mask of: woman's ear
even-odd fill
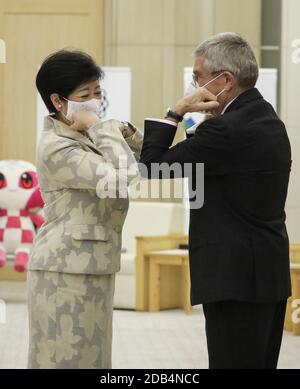
[[[52,94],[50,97],[52,103],[58,112],[62,111],[63,107],[63,104],[58,94]]]

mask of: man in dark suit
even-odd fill
[[[144,143],[140,162],[148,167],[148,177],[155,178],[151,172],[151,164],[156,163],[179,164],[184,168],[185,164],[192,164],[194,168],[190,179],[194,187],[197,181],[195,166],[204,162],[205,175],[204,204],[201,209],[191,209],[189,239],[191,283],[191,300],[193,305],[202,304],[204,309],[210,368],[249,368],[276,369],[281,345],[287,298],[291,295],[289,264],[289,241],[285,223],[285,206],[291,166],[291,150],[285,126],[269,103],[265,101],[255,86],[258,76],[258,66],[252,49],[248,42],[235,33],[224,33],[210,38],[195,51],[194,80],[198,87],[194,94],[181,99],[166,115],[166,120],[146,119]],[[171,147],[179,123],[186,112],[210,110],[213,116],[201,124],[186,140]]]

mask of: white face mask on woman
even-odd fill
[[[93,98],[93,99],[83,102],[78,102],[69,100],[65,98],[64,98],[68,103],[67,115],[62,114],[70,121],[72,121],[73,115],[75,113],[81,110],[91,112],[95,114],[100,118],[101,118],[101,101],[102,100]]]

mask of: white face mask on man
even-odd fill
[[[223,72],[217,76],[213,79],[211,80],[202,87],[205,88],[205,87],[219,78],[225,73]],[[216,95],[216,97],[218,97],[223,93],[225,92],[226,88],[224,88],[221,92]]]
[[[195,83],[192,83],[188,89],[186,95],[190,95],[194,93],[196,89],[200,87],[198,83],[197,84],[198,86],[195,85]],[[207,86],[213,82],[221,77],[221,76],[225,73],[223,72],[208,82],[204,85],[203,84],[202,88],[206,88],[206,86]],[[221,92],[216,95],[216,97],[219,97],[221,94],[225,92],[226,88],[224,88]]]
[[[101,101],[102,100],[93,98],[93,99],[83,102],[78,102],[69,100],[65,98],[64,98],[68,103],[67,113],[66,115],[61,112],[69,121],[72,121],[73,115],[75,113],[81,110],[91,112],[95,114],[100,118],[101,118]]]

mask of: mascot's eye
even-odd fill
[[[0,174],[0,190],[6,187],[7,185],[6,186],[6,181],[5,177],[1,172]]]
[[[24,189],[32,189],[34,187],[34,183],[33,178],[30,173],[23,173],[20,179],[20,187]]]

